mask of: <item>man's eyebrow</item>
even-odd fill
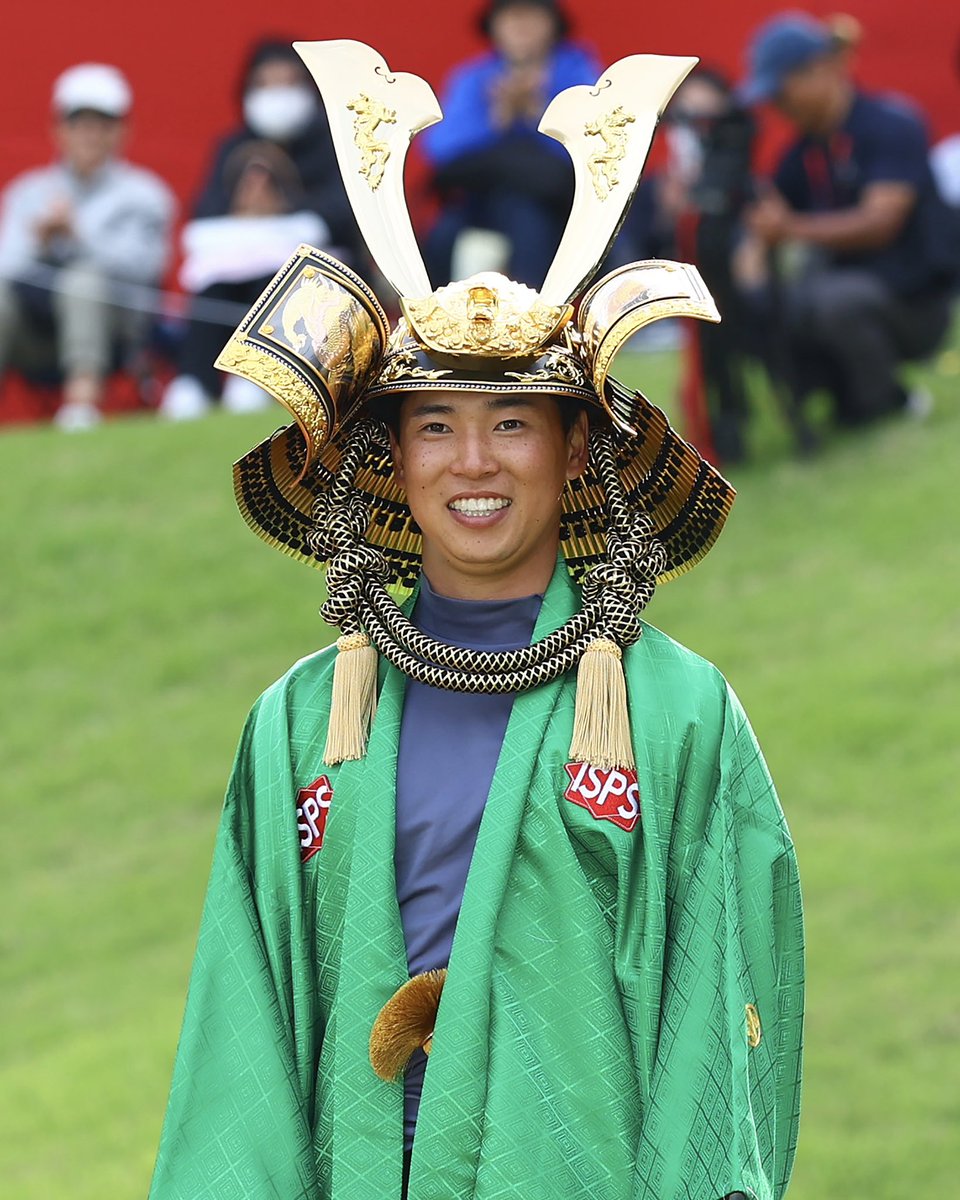
[[[409,416],[414,418],[418,418],[429,415],[448,415],[453,412],[453,406],[449,404],[445,404],[438,402],[425,402],[412,409]]]
[[[487,404],[488,409],[493,410],[498,410],[510,408],[530,408],[534,407],[534,403],[531,397],[520,394],[512,394],[505,396],[493,396],[488,399]]]
[[[488,411],[499,411],[505,409],[534,407],[533,399],[524,395],[512,394],[504,396],[492,396],[487,399],[486,404]],[[418,419],[425,416],[442,415],[449,415],[455,412],[455,408],[453,404],[435,401],[421,403],[410,411],[409,416]]]

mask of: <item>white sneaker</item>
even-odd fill
[[[273,403],[272,397],[260,387],[247,379],[231,375],[225,382],[221,398],[222,407],[225,411],[236,414],[252,413],[266,409]]]
[[[103,416],[95,406],[75,403],[62,405],[53,416],[53,424],[63,432],[83,432],[93,428],[100,424]]]
[[[165,390],[157,412],[162,418],[173,421],[182,421],[193,420],[203,416],[213,407],[213,401],[206,393],[197,379],[187,375],[174,377]]]
[[[928,419],[934,410],[934,398],[931,392],[925,387],[919,386],[910,389],[907,394],[904,407],[906,415],[914,420],[921,421]]]

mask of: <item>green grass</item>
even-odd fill
[[[7,432],[0,439],[0,495],[4,528],[0,574],[4,927],[0,960],[0,1178],[4,1195],[23,1200],[126,1198],[145,1194],[155,1153],[223,785],[243,717],[255,695],[294,660],[328,639],[316,613],[322,578],[265,547],[246,531],[232,504],[228,463],[273,426],[267,418],[212,418],[184,428],[130,419],[74,439],[44,429]],[[757,465],[736,472],[740,497],[718,547],[693,574],[661,590],[648,613],[655,623],[719,664],[744,699],[777,780],[798,847],[807,902],[809,977],[805,1110],[791,1200],[838,1196],[884,1200],[956,1194],[960,1060],[957,782],[960,775],[960,640],[956,480],[960,422],[956,351],[928,373],[939,404],[928,424],[889,423],[861,436],[834,439],[817,461],[796,463],[767,405],[756,429]],[[630,367],[654,399],[670,395],[677,372],[670,355],[637,359]]]

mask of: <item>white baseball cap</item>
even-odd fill
[[[67,69],[55,81],[52,98],[53,109],[63,117],[82,110],[90,110],[116,119],[127,115],[132,103],[132,92],[127,80],[120,70],[110,65],[95,63],[82,63]]]

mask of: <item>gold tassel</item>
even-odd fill
[[[331,703],[324,757],[325,765],[335,765],[343,761],[360,759],[365,755],[369,731],[376,711],[378,655],[366,633],[360,632],[341,636],[337,641],[338,654],[334,666]]]
[[[633,769],[635,762],[630,732],[626,687],[622,664],[622,652],[617,642],[601,636],[590,643],[581,658],[578,669],[573,733],[570,750],[571,760],[586,762],[602,769]]]
[[[414,976],[399,988],[381,1010],[372,1027],[369,1048],[370,1060],[376,1075],[386,1081],[394,1081],[406,1066],[412,1054],[420,1047],[429,1055],[441,995],[447,973],[447,969],[438,969]]]

